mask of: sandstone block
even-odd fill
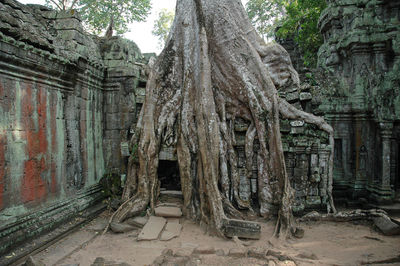
[[[166,223],[166,219],[162,217],[151,216],[146,224],[143,228],[138,237],[138,240],[154,240],[158,239],[159,236]]]
[[[245,248],[233,248],[229,250],[229,256],[239,258],[247,257],[247,249]]]
[[[155,215],[159,217],[167,217],[178,218],[182,216],[182,212],[180,208],[174,207],[159,207],[155,208]]]
[[[260,239],[261,231],[261,225],[255,222],[239,220],[231,219],[226,219],[223,226],[224,228],[224,232],[227,237],[232,237],[236,236],[240,238],[255,239]]]
[[[397,224],[393,222],[388,218],[384,217],[378,217],[373,220],[375,225],[384,235],[391,236],[396,235],[400,235],[400,226]]]

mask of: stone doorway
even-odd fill
[[[181,191],[181,184],[179,170],[178,162],[176,161],[162,160],[159,161],[158,172],[158,177],[161,184],[161,189],[164,190]]]

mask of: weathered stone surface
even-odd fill
[[[181,232],[182,226],[181,224],[174,222],[168,222],[165,227],[164,231],[161,233],[160,240],[163,241],[167,241],[179,236]]]
[[[110,229],[115,233],[124,233],[132,231],[136,229],[136,227],[134,227],[128,224],[123,223],[119,223],[113,222],[110,225]]]
[[[265,259],[267,251],[266,249],[259,247],[253,247],[248,249],[248,256],[251,257],[262,259]]]
[[[229,254],[228,255],[232,257],[240,258],[247,257],[247,249],[245,248],[233,248],[229,250]]]
[[[86,227],[86,230],[99,231],[100,231],[104,230],[108,223],[108,220],[103,218],[99,218],[97,219],[96,219],[92,222]]]
[[[23,265],[24,266],[45,266],[45,264],[39,261],[37,261],[31,256],[30,255]]]
[[[379,217],[374,219],[373,220],[373,221],[376,227],[385,235],[391,236],[394,235],[400,235],[400,226],[392,221],[386,217]]]
[[[181,248],[179,249],[174,252],[174,256],[177,257],[188,257],[192,255],[193,253],[193,249],[189,248]]]
[[[147,216],[141,217],[137,216],[139,217],[135,217],[127,220],[126,223],[128,223],[130,225],[137,227],[143,228],[146,223],[147,223],[149,218]]]
[[[361,3],[357,1],[328,1],[328,6],[322,13],[318,23],[321,32],[324,37],[324,43],[320,48],[318,54],[318,61],[322,74],[318,77],[320,105],[316,111],[324,115],[335,129],[335,152],[334,171],[336,199],[345,200],[348,194],[355,200],[362,198],[368,198],[376,202],[390,203],[400,186],[397,171],[399,164],[398,158],[399,152],[398,146],[400,142],[400,127],[398,123],[400,119],[400,51],[399,40],[400,32],[398,11],[400,7],[400,1],[387,1],[365,0]]]
[[[308,92],[301,92],[300,95],[300,101],[305,101],[312,100],[312,94]]]
[[[224,228],[224,232],[227,237],[232,237],[236,236],[240,238],[255,239],[260,239],[261,229],[261,225],[255,222],[239,220],[231,219],[226,219],[223,226]]]
[[[0,86],[0,124],[6,126],[0,130],[0,225],[10,228],[9,233],[0,228],[0,257],[4,251],[24,242],[26,237],[32,238],[55,227],[97,203],[103,198],[97,184],[106,171],[115,171],[121,174],[126,172],[124,160],[121,160],[119,145],[129,137],[127,132],[137,117],[136,113],[135,90],[140,80],[145,81],[145,77],[137,63],[143,59],[139,49],[133,42],[117,37],[106,39],[99,38],[86,34],[76,13],[55,11],[39,5],[25,6],[14,0],[0,1]],[[6,222],[1,218],[6,216],[18,217],[20,224],[13,224],[10,219]],[[109,111],[116,116],[107,117],[105,110]],[[105,132],[105,125],[111,128]],[[19,229],[19,235],[12,233]],[[145,82],[141,82],[140,86],[145,87]]]
[[[138,240],[157,240],[166,223],[166,219],[162,217],[152,216],[150,216],[149,220],[143,228],[138,237]]]
[[[182,216],[182,212],[180,208],[174,207],[156,207],[155,210],[155,215],[161,217],[169,217],[178,218]]]

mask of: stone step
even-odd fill
[[[161,217],[154,216],[150,216],[149,220],[143,228],[138,237],[138,241],[145,240],[154,240],[158,239],[159,236],[165,225],[167,221],[165,218]]]
[[[182,228],[182,225],[178,222],[172,221],[168,221],[163,232],[161,233],[160,240],[163,241],[167,241],[179,236]]]
[[[165,196],[172,197],[180,199],[183,199],[183,195],[182,191],[168,190],[161,190],[160,193],[161,196]]]
[[[176,207],[159,206],[161,207],[155,207],[155,215],[159,217],[174,218],[178,218],[182,217],[182,212],[180,208]]]

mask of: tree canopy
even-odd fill
[[[74,9],[80,12],[82,17],[84,20],[88,30],[96,34],[99,34],[104,31],[113,19],[113,28],[118,34],[122,34],[128,31],[127,25],[135,21],[144,21],[148,15],[151,8],[151,4],[150,0],[46,0],[46,4],[56,9],[66,11]]]
[[[257,31],[264,40],[268,39],[273,37],[275,32],[276,26],[280,19],[284,14],[285,9],[282,0],[271,0],[267,1],[263,0],[249,0],[246,5],[246,10],[253,25]]]
[[[323,44],[323,39],[320,33],[317,25],[321,12],[327,5],[325,0],[249,0],[246,6],[246,9],[253,24],[261,35],[266,36],[271,36],[275,35],[278,38],[293,38],[302,51],[304,62],[306,66],[312,67],[316,65],[316,55],[319,48]]]
[[[172,11],[167,9],[163,9],[158,13],[158,17],[155,22],[153,27],[152,34],[157,37],[158,37],[159,41],[159,46],[162,48],[165,44],[167,40],[171,25],[172,25],[175,15],[176,14]]]

